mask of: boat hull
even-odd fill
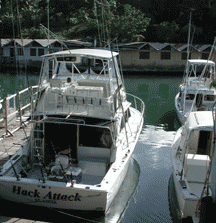
[[[105,211],[106,207],[107,193],[106,191],[98,190],[94,190],[82,189],[71,187],[65,187],[55,186],[50,182],[45,183],[35,180],[21,179],[17,182],[16,178],[8,177],[4,177],[0,179],[0,189],[1,191],[0,195],[3,199],[20,203],[35,205],[39,206],[43,206],[60,209],[81,210],[97,211],[95,210]]]
[[[175,97],[175,107],[179,121],[183,124],[185,122],[186,118],[183,114],[183,113],[180,103],[181,105],[180,100],[179,96],[180,94],[180,93],[178,93]]]
[[[106,213],[111,205],[119,190],[123,182],[128,171],[131,155],[121,164],[122,168],[118,170],[116,174],[108,182],[102,182],[100,187],[93,186],[80,184],[75,184],[72,188],[70,183],[63,183],[48,181],[44,182],[34,179],[20,178],[18,181],[16,177],[0,176],[0,197],[5,200],[32,205],[48,207],[58,209],[80,210],[89,211],[100,211]],[[112,167],[110,170],[107,174],[112,174]],[[115,166],[117,165],[115,162]]]
[[[173,173],[174,185],[176,193],[178,203],[180,210],[180,217],[183,219],[189,217],[195,216],[196,209],[198,201],[198,199],[194,198],[188,198],[186,197],[184,192],[180,184],[179,178]]]

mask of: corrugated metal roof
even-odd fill
[[[176,48],[177,49],[179,50],[177,51],[187,51],[188,45],[189,44],[184,44],[178,43],[180,44],[173,44]],[[198,52],[198,49],[194,47],[194,46],[190,44],[189,47],[191,52],[192,51],[195,52],[193,51]]]
[[[6,44],[12,40],[10,39],[0,39],[0,41],[1,47],[5,45]]]
[[[168,43],[148,42],[131,42],[127,43],[119,44],[120,45],[118,47],[122,50],[128,51],[135,50],[142,50],[142,48],[146,48],[144,47],[148,45],[150,46],[150,50],[162,50],[168,46],[172,47],[173,49],[181,52],[182,51],[186,51],[187,49],[187,44],[177,43],[178,44],[172,43]],[[34,41],[41,45],[43,47],[48,47],[48,46],[53,44],[56,42],[60,44],[62,43],[59,40],[55,39],[49,39],[51,40],[45,39],[23,39],[21,42],[21,39],[0,39],[1,47],[8,46],[6,45],[11,44],[12,41],[14,41],[20,46],[26,46],[30,44]],[[209,52],[211,49],[212,45],[208,44],[198,44],[194,45],[190,44],[190,51],[195,52]],[[81,40],[67,40],[63,43],[70,45],[87,46],[91,46],[92,44],[88,42],[85,42]]]
[[[49,47],[47,46],[51,45],[56,42],[60,44],[62,43],[59,40],[55,39],[24,39],[23,40],[19,39],[1,39],[1,45],[2,47],[6,46],[12,42],[14,41],[20,46],[25,46],[29,45],[33,42],[35,41],[36,42],[43,47]],[[71,44],[72,43],[76,45],[91,45],[91,43],[79,41],[80,40],[68,40],[63,42],[66,43],[67,45],[67,43]]]
[[[201,52],[206,51],[209,47],[209,52],[211,50],[212,46],[213,45],[206,44],[204,45],[195,45],[195,48],[199,50]]]
[[[1,39],[2,45],[1,43],[2,48],[4,46],[6,46],[10,44],[15,41],[16,44],[20,46],[24,46],[28,44],[28,43],[32,41],[31,39],[22,39],[24,40],[18,39]]]

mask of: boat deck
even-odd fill
[[[100,184],[103,178],[103,176],[98,176],[86,174],[82,174],[80,180],[77,181],[78,184],[93,185],[95,185]],[[42,179],[42,176],[41,171],[39,168],[39,167],[34,170],[28,173],[28,178],[37,179]],[[64,177],[62,176],[63,177],[58,177],[52,180],[53,181],[65,182],[64,181]],[[70,176],[67,176],[67,180],[70,181]],[[72,177],[75,179],[76,181],[76,177]],[[48,177],[49,179],[49,176]]]

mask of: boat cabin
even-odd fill
[[[187,88],[187,92],[185,92],[185,89],[180,87],[180,92],[179,96],[180,100],[182,98],[185,100],[181,100],[181,106],[190,107],[194,102],[194,104],[197,108],[197,110],[205,110],[206,107],[212,107],[216,99],[215,96],[216,94],[215,89],[211,90],[207,89],[201,89],[200,91],[198,90]],[[184,96],[185,94],[185,98]]]
[[[74,50],[59,52],[44,56],[40,87],[41,89],[39,96],[40,100],[36,102],[36,111],[32,114],[33,128],[31,151],[32,160],[36,161],[40,156],[45,166],[51,167],[51,175],[62,173],[62,166],[66,170],[68,174],[77,175],[81,172],[89,175],[97,173],[97,176],[105,176],[110,166],[116,160],[116,134],[120,134],[130,115],[129,107],[130,103],[126,101],[126,94],[123,88],[122,81],[118,67],[117,58],[118,54],[114,52],[89,49]],[[69,168],[73,164],[73,171]],[[79,162],[79,166],[75,167],[76,166]]]
[[[190,59],[192,60],[188,60],[188,64],[186,72],[187,73],[187,77],[190,78],[190,82],[187,84],[195,84],[194,80],[195,81],[198,78],[205,78],[205,80],[213,80],[211,79],[215,77],[215,64],[214,62],[210,60],[196,59]],[[197,81],[196,84],[198,84]]]
[[[202,112],[191,112],[188,118],[183,134],[184,136],[181,141],[180,147],[186,149],[181,155],[181,160],[185,159],[184,163],[185,173],[187,180],[191,182],[204,182],[210,161],[210,157],[212,153],[212,149],[214,137],[213,126],[212,112],[208,111]],[[188,143],[184,147],[184,142]]]
[[[114,117],[117,111],[121,106],[122,103],[126,103],[126,96],[119,69],[117,59],[118,53],[109,51],[90,49],[81,49],[77,50],[64,51],[44,56],[43,66],[41,74],[41,90],[46,89],[46,97],[42,106],[42,104],[37,108],[38,112],[53,114],[53,112],[57,113],[74,114],[84,114],[102,118],[107,117]]]

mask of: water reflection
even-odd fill
[[[166,129],[166,131],[175,131],[179,126],[177,117],[175,111],[174,99],[178,91],[180,83],[183,81],[181,75],[177,76],[166,76],[165,74],[151,75],[152,74],[138,75],[140,76],[134,74],[132,75],[125,76],[125,84],[127,92],[135,95],[139,97],[144,101],[146,110],[145,111],[145,124],[154,125],[154,126],[163,125]]]

